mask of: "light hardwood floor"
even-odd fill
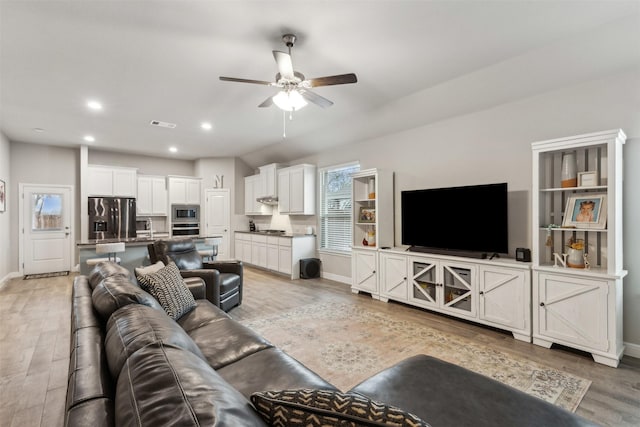
[[[625,357],[617,369],[595,364],[588,355],[564,349],[547,349],[513,339],[509,334],[399,304],[375,301],[368,296],[352,294],[348,286],[328,280],[318,279],[290,281],[281,276],[251,268],[245,268],[245,294],[243,304],[229,312],[235,319],[244,320],[266,316],[306,304],[335,301],[361,305],[388,315],[425,324],[443,331],[476,340],[486,345],[513,353],[592,380],[592,385],[576,412],[582,416],[608,426],[640,426],[640,359]],[[0,291],[0,426],[63,426],[69,351],[71,276],[46,279],[12,279]]]

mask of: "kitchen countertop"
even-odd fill
[[[80,241],[76,242],[77,248],[94,248],[97,244],[108,243],[117,243],[124,242],[126,247],[140,246],[144,246],[157,240],[168,239],[168,237],[151,238],[147,236],[142,237],[130,238],[99,239],[91,239],[84,241]],[[193,241],[197,243],[201,242],[208,237],[192,237]],[[220,237],[218,236],[211,236],[214,237]]]
[[[279,233],[266,231],[262,230],[254,231],[244,231],[240,230],[235,232],[237,233],[250,234],[270,236],[294,238],[299,237],[315,237],[315,234],[295,233]]]

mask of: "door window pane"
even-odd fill
[[[62,211],[62,194],[36,193],[32,193],[32,223],[31,228],[33,231],[54,230],[58,230],[63,228]]]

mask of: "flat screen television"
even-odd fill
[[[411,246],[410,250],[425,251],[432,249],[481,253],[485,254],[508,253],[508,220],[507,183],[404,191],[401,194],[402,244]]]

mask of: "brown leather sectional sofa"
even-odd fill
[[[192,282],[189,287],[196,299],[196,307],[176,321],[169,318],[156,300],[138,286],[127,270],[113,263],[101,263],[87,276],[79,276],[74,280],[71,320],[71,352],[65,422],[65,426],[261,426],[265,424],[248,399],[252,393],[267,390],[314,389],[335,390],[335,387],[206,300],[202,283]],[[497,382],[464,369],[427,356],[415,356],[366,380],[351,391],[407,410],[434,426],[529,426],[552,425],[575,426],[592,424],[568,412]]]

